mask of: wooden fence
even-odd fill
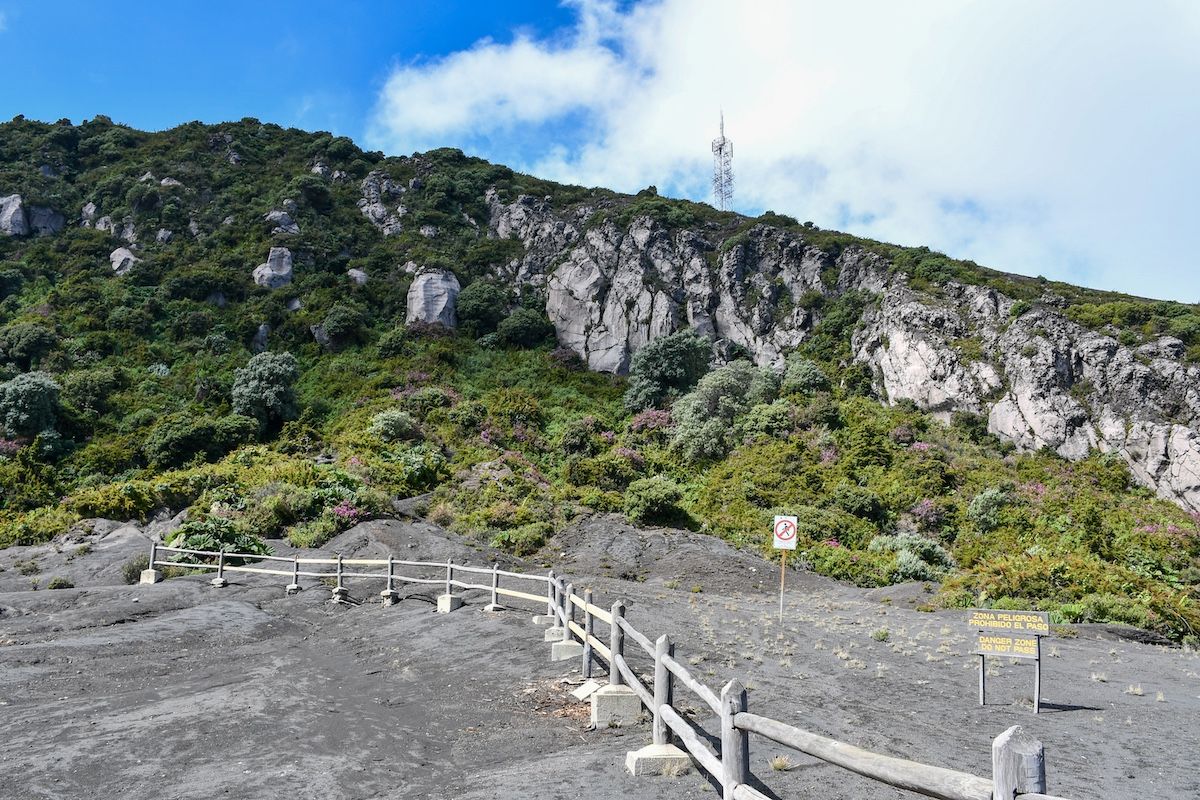
[[[592,590],[577,593],[572,583],[553,573],[536,575],[455,563],[333,557],[286,557],[193,550],[151,544],[150,568],[171,567],[216,571],[212,585],[225,586],[225,573],[264,574],[291,578],[288,591],[299,591],[301,577],[330,581],[334,600],[346,601],[349,593],[343,581],[350,578],[381,580],[386,587],[379,593],[385,603],[396,602],[398,583],[441,585],[449,596],[456,589],[490,592],[490,609],[500,610],[502,597],[546,605],[543,619],[561,630],[561,641],[580,644],[582,677],[590,680],[597,664],[606,668],[609,685],[632,689],[651,716],[652,744],[668,745],[673,737],[722,789],[723,800],[767,800],[767,796],[750,786],[749,743],[751,734],[899,789],[943,800],[1065,800],[1046,794],[1045,764],[1043,746],[1014,725],[993,741],[991,778],[878,754],[748,711],[748,693],[739,679],[730,680],[717,692],[703,683],[676,657],[674,642],[665,634],[652,641],[626,619],[624,602],[617,600],[607,609],[594,605]],[[700,725],[679,712],[674,689],[684,687],[700,699],[718,720],[717,747],[712,746]],[[652,680],[644,680],[628,663],[625,646],[631,642],[653,663]],[[400,574],[397,569],[445,571],[443,578]],[[277,568],[229,564],[231,560],[281,565]],[[608,626],[608,640],[596,636],[595,624]],[[462,580],[462,576],[489,576],[486,584]],[[530,589],[536,583],[536,592],[512,588],[513,581]],[[160,558],[166,552],[186,560]],[[375,572],[361,571],[365,568],[383,568]]]

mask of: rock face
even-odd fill
[[[987,287],[947,284],[938,295],[915,291],[884,257],[852,245],[829,251],[808,241],[806,231],[759,224],[726,240],[698,225],[675,230],[647,217],[634,218],[624,228],[587,206],[561,213],[539,198],[523,196],[506,203],[489,191],[489,237],[520,240],[525,254],[511,263],[492,266],[501,281],[542,291],[559,340],[598,371],[625,372],[635,351],[651,339],[689,326],[713,340],[717,353],[745,350],[761,366],[779,366],[785,353],[804,341],[821,318],[822,301],[858,289],[873,298],[853,333],[853,357],[871,368],[879,393],[890,403],[908,400],[945,418],[958,410],[985,416],[990,430],[1026,451],[1046,447],[1069,459],[1084,458],[1092,448],[1121,456],[1140,483],[1192,510],[1200,511],[1200,366],[1183,362],[1183,343],[1166,337],[1134,349],[1073,322],[1057,310],[1051,297],[1013,320],[1014,300]]]
[[[443,270],[420,273],[412,283],[407,294],[407,306],[406,323],[414,323],[439,324],[448,328],[455,328],[457,324],[456,313],[456,300],[461,287],[453,273]]]
[[[65,227],[66,221],[64,215],[53,209],[47,207],[31,206],[28,215],[29,226],[36,236],[49,236],[59,234]]]
[[[402,229],[400,218],[407,214],[407,209],[396,201],[406,192],[405,188],[380,171],[373,171],[364,178],[361,184],[362,197],[357,204],[364,216],[387,236],[398,234]]]
[[[0,198],[0,234],[8,236],[27,236],[30,232],[30,227],[21,196],[14,194]]]
[[[366,284],[368,280],[368,274],[363,270],[355,268],[347,269],[347,275],[355,284],[360,286]]]
[[[119,276],[125,275],[133,266],[141,260],[137,257],[128,248],[122,247],[114,250],[110,255],[110,260],[112,268],[115,274]]]
[[[270,289],[276,289],[290,284],[293,276],[292,255],[289,249],[281,247],[271,247],[266,263],[260,265],[253,270],[253,280],[258,285]]]

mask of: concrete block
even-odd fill
[[[298,593],[302,591],[303,587],[296,583],[286,585],[285,590],[286,594],[290,596]]]
[[[554,615],[534,615],[532,618],[533,624],[538,625],[555,625],[557,621],[557,617]]]
[[[583,644],[573,641],[559,641],[552,644],[551,657],[551,661],[562,661],[580,658],[583,651]]]
[[[562,640],[563,629],[559,627],[552,627],[544,631],[544,641],[549,642],[556,642]]]
[[[398,603],[400,598],[399,593],[394,590],[384,590],[379,593],[384,606],[392,606]]]
[[[222,577],[215,577],[210,581],[210,585],[217,588],[222,588],[228,585],[228,581]]]
[[[572,697],[582,702],[587,701],[589,697],[601,687],[600,683],[593,679],[589,679],[571,692]]]
[[[591,723],[593,728],[626,727],[637,724],[642,719],[643,707],[640,699],[632,688],[625,686],[615,686],[609,685],[598,688],[590,697],[591,709]]]
[[[348,601],[349,595],[349,590],[344,587],[334,587],[331,592],[331,601],[333,602],[344,603]]]
[[[449,613],[463,606],[463,601],[461,596],[453,594],[444,594],[437,597],[437,613]]]
[[[139,583],[144,584],[151,584],[163,581],[163,576],[161,572],[153,569],[146,569],[141,571],[140,576]]]
[[[691,765],[691,759],[684,751],[674,745],[655,745],[651,744],[636,751],[627,752],[626,767],[633,776],[661,775],[668,770],[677,775],[690,771]]]
[[[507,610],[505,606],[497,603],[490,603],[485,606],[483,610],[486,612],[501,612]]]

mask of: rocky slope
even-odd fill
[[[593,370],[627,371],[633,351],[649,340],[689,326],[725,345],[725,352],[747,351],[760,366],[779,366],[786,352],[804,342],[822,313],[811,298],[863,290],[875,297],[853,333],[853,358],[871,367],[878,393],[892,404],[905,400],[947,417],[956,410],[986,416],[988,430],[1027,450],[1048,448],[1071,460],[1085,456],[1091,448],[1119,453],[1141,483],[1195,511],[1200,511],[1200,366],[1184,362],[1185,343],[1166,335],[1132,348],[1068,319],[1058,307],[1063,301],[1048,293],[1024,312],[1013,298],[991,288],[949,281],[936,293],[911,289],[908,274],[894,270],[885,258],[862,247],[844,247],[836,255],[807,241],[804,233],[763,225],[752,226],[739,241],[721,238],[706,228],[671,230],[645,215],[624,228],[611,221],[588,225],[596,209],[584,205],[567,215],[554,212],[548,202],[525,196],[506,204],[490,193],[489,235],[521,240],[527,254],[504,268],[503,278],[545,288],[547,311],[561,343],[578,353]],[[814,308],[805,309],[795,301],[807,295]]]

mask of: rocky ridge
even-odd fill
[[[1093,448],[1121,456],[1140,483],[1194,511],[1200,511],[1200,367],[1183,362],[1183,343],[1167,336],[1135,348],[1122,345],[1112,336],[1083,327],[1059,312],[1051,295],[1030,310],[1015,309],[1015,300],[991,288],[950,282],[937,293],[919,291],[882,256],[852,245],[834,255],[806,240],[804,233],[758,224],[741,236],[722,241],[705,227],[672,230],[647,216],[634,218],[626,229],[609,220],[590,225],[594,207],[557,213],[547,201],[523,195],[508,204],[489,191],[489,236],[520,239],[526,254],[497,270],[502,281],[543,289],[548,314],[561,344],[574,350],[594,371],[625,372],[636,349],[652,339],[689,326],[714,340],[718,353],[747,353],[758,365],[779,367],[786,352],[805,340],[821,317],[820,304],[810,300],[860,290],[875,297],[853,333],[853,358],[870,367],[878,393],[890,404],[908,400],[947,419],[956,410],[985,416],[989,430],[1025,450],[1048,448],[1068,459],[1082,458]]]

